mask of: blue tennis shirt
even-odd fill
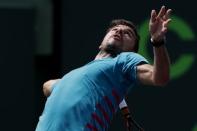
[[[100,131],[107,130],[113,115],[117,111],[119,103],[121,102],[128,91],[130,87],[131,88],[135,85],[137,81],[136,76],[136,67],[140,62],[147,63],[146,59],[138,54],[129,52],[125,52],[120,54],[113,58],[110,57],[99,60],[95,60],[87,64],[68,73],[59,81],[54,85],[53,90],[51,94],[48,98],[46,102],[44,110],[41,116],[40,116],[36,131]]]

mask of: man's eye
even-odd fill
[[[118,29],[115,28],[113,29],[112,30],[112,31],[116,31]]]
[[[130,33],[128,32],[124,32],[124,34],[130,35]]]

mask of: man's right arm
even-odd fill
[[[46,97],[50,96],[50,95],[52,91],[52,86],[59,80],[61,79],[53,79],[51,80],[46,81],[43,85],[43,92]]]
[[[151,18],[149,23],[149,27],[154,54],[154,63],[155,64],[151,65],[146,64],[137,66],[137,71],[138,79],[144,84],[160,86],[164,86],[169,80],[170,66],[170,59],[168,55],[168,52],[165,45],[165,34],[167,33],[167,29],[168,25],[171,20],[169,17],[172,10],[170,9],[166,9],[163,5],[158,14],[157,14],[155,10],[152,10],[151,14]]]

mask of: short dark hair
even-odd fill
[[[107,33],[114,27],[120,25],[125,25],[129,27],[134,31],[135,37],[135,42],[134,51],[137,52],[138,52],[139,44],[140,37],[137,31],[137,29],[135,25],[134,26],[133,22],[123,19],[115,19],[111,21],[107,29]]]

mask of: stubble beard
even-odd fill
[[[114,57],[121,53],[122,52],[120,48],[119,46],[118,48],[118,45],[112,43],[108,43],[106,46],[105,51],[111,55],[113,57]]]

